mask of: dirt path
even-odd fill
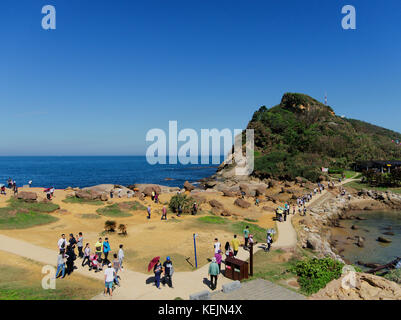
[[[278,239],[272,244],[272,248],[278,249],[279,248],[288,248],[295,247],[297,243],[297,234],[293,226],[292,221],[292,215],[288,215],[285,222],[276,222],[278,233]],[[308,202],[306,206],[308,209],[317,204],[327,200],[331,195],[331,194],[326,187],[323,192],[313,196],[312,200]],[[354,180],[356,180],[352,178],[344,180],[340,183],[336,184],[335,187],[338,187],[343,185]]]
[[[114,293],[113,299],[128,300],[134,300],[138,299],[149,300],[173,299],[177,297],[188,299],[190,294],[205,290],[211,291],[208,286],[208,276],[207,274],[209,265],[208,264],[192,272],[176,272],[173,276],[173,282],[174,288],[164,287],[159,291],[153,284],[153,273],[145,274],[126,269],[121,272],[121,287],[117,288]],[[57,258],[57,251],[31,244],[27,242],[9,237],[4,235],[0,235],[0,250],[19,255],[32,260],[37,261],[46,265],[51,265],[55,266]],[[101,280],[105,279],[103,273],[98,273],[90,272],[87,267],[83,268],[80,264],[81,260],[79,258],[76,262],[77,269],[74,271],[82,275]],[[219,275],[217,290],[221,290],[223,284],[231,282],[231,280]],[[240,248],[238,258],[242,260],[246,260],[250,257],[248,252]],[[103,288],[99,288],[99,294],[92,299],[111,299],[103,296],[102,291]],[[65,279],[56,281],[68,281],[68,275]],[[255,247],[255,252],[259,249]]]

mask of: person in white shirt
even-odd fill
[[[64,253],[67,246],[67,242],[65,238],[65,234],[62,234],[60,239],[58,241],[58,247],[60,251],[60,253]]]
[[[120,268],[123,269],[122,262],[123,264],[124,255],[123,246],[124,245],[120,244],[118,254],[118,259],[120,264]]]
[[[28,184],[31,189],[32,181],[31,179],[28,183]]]
[[[109,295],[112,296],[112,288],[115,276],[115,271],[113,267],[112,269],[112,264],[110,263],[109,262],[108,267],[104,272],[105,276],[105,286],[104,295],[106,295],[108,291],[109,293]]]
[[[221,245],[217,238],[215,238],[214,248],[215,254],[219,252],[221,247]]]

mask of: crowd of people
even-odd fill
[[[124,256],[123,245],[120,243],[118,252],[113,254],[113,261],[109,261],[109,255],[111,251],[111,247],[107,237],[103,240],[99,238],[94,247],[93,252],[89,243],[86,243],[84,248],[84,240],[82,232],[80,232],[75,236],[71,233],[67,241],[65,234],[62,234],[57,244],[59,251],[57,262],[56,278],[63,278],[67,275],[69,275],[76,269],[75,262],[78,258],[82,259],[81,266],[84,267],[88,264],[89,271],[94,270],[97,272],[102,271],[105,265],[104,275],[105,285],[104,295],[109,294],[111,297],[115,285],[120,286],[120,276],[118,275],[119,271],[123,270],[123,262]],[[75,253],[75,247],[78,251],[78,254]]]

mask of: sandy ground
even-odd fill
[[[197,233],[197,253],[199,266],[205,265],[213,254],[214,238],[218,237],[224,247],[225,241],[231,241],[233,234],[223,225],[198,223],[199,216],[185,215],[181,217],[173,217],[169,214],[167,221],[160,221],[162,204],[167,203],[172,194],[161,194],[160,199],[161,204],[154,204],[149,198],[139,202],[146,206],[150,204],[152,208],[152,218],[148,221],[146,210],[129,211],[134,216],[110,218],[96,214],[96,210],[109,204],[105,203],[101,205],[66,203],[62,201],[73,191],[56,190],[53,202],[59,205],[61,209],[51,215],[59,218],[56,222],[27,229],[11,230],[0,230],[0,234],[23,240],[42,247],[56,250],[58,240],[63,232],[67,235],[73,233],[83,232],[85,243],[90,243],[92,249],[100,236],[104,239],[103,233],[105,220],[115,220],[117,225],[121,223],[127,225],[128,236],[121,236],[116,233],[106,235],[109,239],[113,253],[117,251],[119,245],[123,243],[126,256],[126,265],[133,270],[145,273],[147,264],[154,256],[161,256],[163,260],[168,254],[175,260],[176,271],[191,271],[195,269],[193,235]],[[241,209],[233,205],[235,198],[224,197],[217,193],[203,193],[202,195],[207,201],[215,199],[222,203],[227,210],[237,215],[226,218],[232,221],[241,221],[245,218],[257,219],[256,223],[265,228],[271,228],[275,226],[272,213],[262,210],[262,205],[258,207],[254,206],[253,199],[249,199],[253,206],[248,209]],[[42,188],[20,189],[20,191],[34,191],[43,199],[45,195]],[[131,201],[138,201],[138,198],[113,198],[111,202],[116,203]],[[7,196],[0,196],[0,207],[7,205],[7,200],[11,196],[10,191]],[[212,209],[207,203],[200,206],[201,211],[206,215]],[[100,216],[98,219],[83,218],[81,214],[87,214]]]

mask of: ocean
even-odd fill
[[[218,165],[213,165],[210,158],[209,164],[204,165],[200,164],[192,164],[184,165],[180,164],[152,165],[148,164],[145,156],[65,156],[41,157],[0,157],[0,183],[6,184],[7,179],[10,177],[15,180],[18,186],[26,185],[32,179],[32,187],[49,187],[53,186],[58,189],[63,189],[69,187],[86,187],[101,184],[109,184],[128,185],[136,183],[151,183],[165,185],[175,187],[175,186],[182,187],[186,180],[193,183],[203,178],[210,176],[216,172]]]

